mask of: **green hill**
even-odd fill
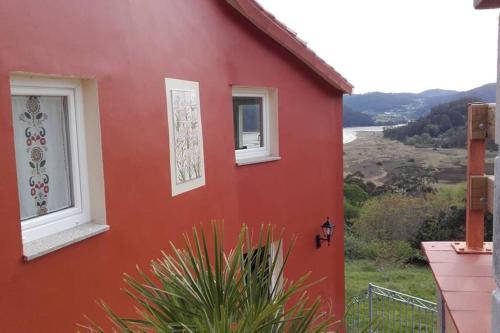
[[[361,112],[354,111],[348,107],[344,106],[343,115],[343,127],[354,127],[367,126],[371,126],[375,125],[375,121],[374,120],[371,116]]]
[[[381,123],[394,122],[399,123],[417,119],[428,114],[432,108],[438,105],[466,98],[473,98],[477,101],[491,102],[495,102],[496,94],[496,83],[491,83],[466,91],[461,92],[451,90],[433,89],[418,93],[389,93],[375,92],[363,94],[356,94],[344,97],[344,105],[354,112],[359,112],[372,116],[375,121]]]
[[[401,141],[407,144],[418,146],[435,147],[449,148],[456,147],[465,147],[467,135],[466,133],[467,111],[468,104],[474,101],[478,102],[478,98],[463,98],[458,100],[441,104],[432,108],[429,114],[416,120],[411,122],[404,126],[384,130],[384,136],[393,139]]]

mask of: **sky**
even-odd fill
[[[499,10],[474,10],[472,0],[257,0],[261,5],[298,34],[301,39],[305,40],[310,48],[345,77],[354,85],[354,93],[363,93],[375,91],[390,92],[417,92],[437,88],[464,91],[487,83],[496,82],[498,20]]]

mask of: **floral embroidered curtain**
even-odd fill
[[[58,96],[12,96],[12,102],[16,163],[17,169],[18,189],[20,204],[21,221],[67,208],[73,206],[71,178],[71,168],[70,147],[68,128],[68,115],[66,97]]]

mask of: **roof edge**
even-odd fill
[[[352,94],[353,85],[332,67],[319,57],[310,49],[306,45],[303,41],[298,38],[295,33],[288,28],[263,8],[254,0],[225,0],[229,4],[262,31],[285,48],[325,80],[333,87],[345,93]]]
[[[498,0],[474,0],[474,7],[477,9],[488,9],[499,8],[500,6],[500,1]]]

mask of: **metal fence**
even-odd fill
[[[347,333],[358,333],[365,332],[370,333],[393,332],[418,332],[433,333],[437,332],[437,307],[436,303],[371,284],[369,284],[368,290],[364,293],[354,298],[348,306],[346,317]]]

